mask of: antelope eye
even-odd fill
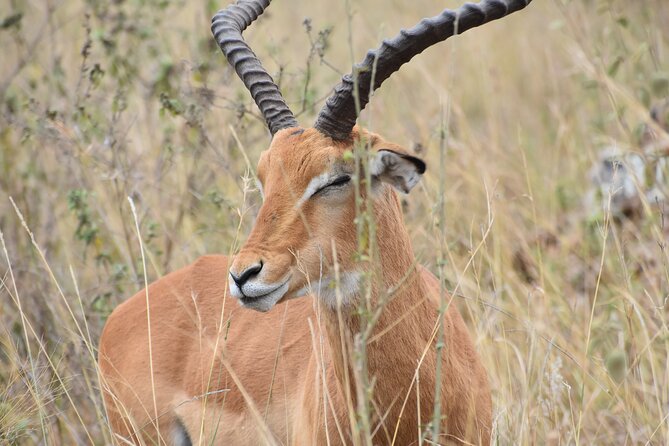
[[[336,178],[329,183],[317,190],[312,196],[316,196],[316,195],[324,192],[329,189],[334,189],[341,188],[351,181],[351,177],[348,175],[343,175]]]

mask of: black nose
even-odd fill
[[[258,274],[262,270],[263,266],[263,262],[261,260],[259,263],[252,265],[248,267],[237,277],[231,270],[230,275],[237,285],[241,288],[243,284],[247,282],[250,278]]]

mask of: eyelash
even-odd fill
[[[344,175],[337,178],[330,183],[322,187],[315,192],[312,196],[315,196],[320,193],[325,191],[326,189],[346,185],[351,179],[352,178],[348,175]]]

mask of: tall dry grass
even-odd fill
[[[663,1],[581,0],[536,0],[526,11],[434,47],[412,61],[379,90],[361,120],[390,140],[418,149],[429,164],[424,184],[407,198],[406,219],[419,260],[436,272],[441,230],[446,241],[444,273],[488,371],[493,391],[495,444],[669,444],[669,286],[668,221],[664,207],[648,205],[642,219],[618,222],[604,210],[584,207],[589,170],[599,148],[612,143],[638,151],[639,133],[651,103],[669,94],[669,3]],[[144,286],[144,270],[128,196],[136,204],[149,281],[187,264],[205,252],[228,252],[235,247],[237,231],[248,233],[259,198],[252,190],[251,173],[239,146],[245,147],[253,165],[269,138],[248,94],[215,46],[209,31],[209,18],[224,3],[153,0],[6,1],[0,8],[0,232],[0,444],[110,444],[96,375],[95,347],[106,317],[117,304]],[[342,72],[384,37],[458,2],[379,0],[327,2],[277,0],[247,35],[252,46],[276,78],[303,125],[308,125]],[[445,163],[439,157],[441,122],[446,108],[449,112]],[[439,190],[445,193],[445,219],[439,221]]]

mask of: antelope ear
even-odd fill
[[[426,169],[426,164],[420,159],[411,155],[393,150],[382,148],[377,151],[376,155],[372,161],[370,169],[371,174],[374,178],[387,183],[391,185],[401,192],[408,193],[419,182],[422,175]]]

